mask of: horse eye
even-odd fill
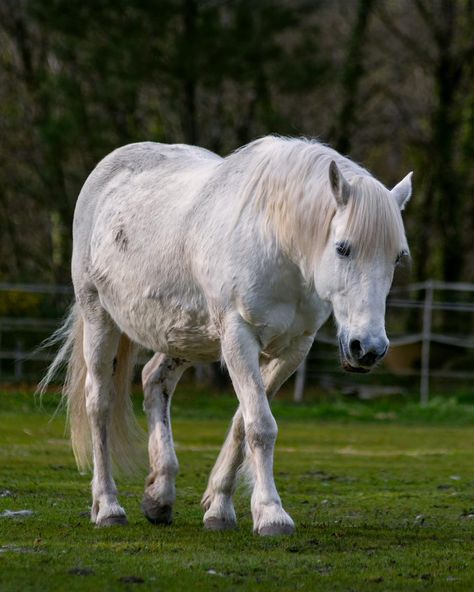
[[[402,258],[406,256],[408,253],[408,252],[404,250],[399,253],[396,258],[395,265],[398,266],[401,262]]]
[[[339,256],[344,257],[349,257],[351,252],[351,246],[347,241],[343,241],[336,244],[336,251]]]

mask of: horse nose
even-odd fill
[[[352,341],[351,339],[349,346],[351,355],[357,360],[361,357],[362,351],[362,346],[360,340],[354,339]]]
[[[369,341],[365,343],[359,339],[351,339],[349,346],[351,354],[358,363],[363,366],[373,366],[378,361],[383,358],[387,351],[388,347],[388,343],[386,339],[375,341]]]

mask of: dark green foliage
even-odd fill
[[[407,215],[409,238],[413,247],[415,275],[450,280],[473,279],[471,228],[474,218],[471,196],[474,186],[471,162],[474,142],[473,109],[474,8],[472,2],[461,0],[440,1],[330,0],[285,2],[278,0],[203,0],[4,0],[0,5],[0,248],[0,280],[68,282],[71,243],[70,230],[76,196],[91,169],[103,156],[121,144],[142,140],[197,143],[223,154],[260,135],[271,132],[319,137],[366,165],[389,186],[414,168],[415,193]]]

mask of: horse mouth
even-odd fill
[[[370,372],[370,368],[368,368],[360,366],[354,366],[350,364],[347,360],[342,360],[342,366],[345,371],[351,373],[359,373],[364,374]]]
[[[339,346],[341,363],[343,370],[349,373],[355,373],[364,374],[370,372],[371,369],[372,368],[358,365],[356,366],[350,363],[344,347],[343,343],[341,339],[339,339]]]

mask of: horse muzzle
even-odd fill
[[[342,366],[345,371],[355,373],[367,373],[380,361],[381,361],[387,352],[389,343],[386,337],[375,338],[354,338],[346,339],[339,337],[339,344]]]

